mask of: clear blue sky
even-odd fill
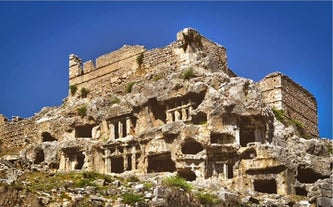
[[[44,106],[60,105],[68,93],[68,54],[73,53],[78,55],[85,61],[117,49],[125,44],[130,45],[138,44],[143,45],[148,49],[165,46],[176,39],[176,33],[186,27],[192,27],[208,38],[227,48],[229,66],[237,75],[258,81],[271,72],[280,71],[293,79],[311,92],[317,98],[319,115],[319,128],[321,137],[332,137],[332,5],[330,1],[323,2],[265,2],[258,2],[0,2],[0,23],[1,27],[0,40],[0,112],[10,118],[13,115],[28,117],[39,111]]]

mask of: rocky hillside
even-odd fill
[[[279,94],[279,87],[272,85],[275,95],[266,90],[263,97],[263,84],[249,79],[236,76],[227,66],[225,48],[208,40],[193,29],[185,29],[177,34],[177,41],[162,49],[146,50],[138,46],[125,46],[119,50],[98,58],[95,66],[90,62],[81,66],[80,59],[72,54],[70,58],[70,82],[69,93],[61,106],[44,108],[34,116],[27,119],[15,117],[10,121],[4,116],[0,116],[0,206],[132,206],[168,207],[183,206],[315,206],[333,206],[332,191],[333,145],[331,140],[316,137],[307,131],[316,132],[315,119],[308,128],[310,117],[297,118],[300,114],[297,109],[315,103],[314,98],[305,96],[304,89],[294,83],[300,93],[292,98],[284,94],[293,88],[282,88],[283,93]],[[267,102],[267,97],[271,100],[281,95],[283,101],[277,100],[275,105]],[[285,107],[289,99],[299,105]],[[310,112],[316,115],[316,108]]]

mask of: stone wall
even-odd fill
[[[295,82],[285,75],[278,73],[273,73],[268,75],[262,80],[258,84],[262,91],[262,93],[265,103],[278,109],[282,109],[289,118],[298,121],[304,125],[305,135],[318,137],[319,135],[317,124],[318,123],[317,110],[317,104],[315,99],[313,95],[301,86]]]
[[[79,93],[82,88],[88,89],[90,98],[116,92],[123,91],[127,83],[134,82],[144,79],[145,75],[150,74],[152,75],[170,72],[180,71],[192,65],[198,66],[205,69],[215,72],[221,72],[221,70],[231,76],[236,76],[228,67],[227,62],[226,49],[202,36],[196,31],[192,29],[185,29],[177,34],[177,40],[166,47],[157,49],[147,50],[142,46],[124,46],[118,50],[112,52],[108,54],[97,57],[95,66],[91,59],[82,64],[82,60],[78,56],[71,54],[69,57],[69,86],[76,86]]]
[[[96,67],[92,61],[87,61],[82,65],[78,57],[74,55],[70,55],[69,72],[69,85],[76,85],[79,90],[84,87],[84,88],[88,89],[91,96],[98,96],[102,94],[106,94],[110,92],[133,75],[139,67],[139,66],[136,60],[138,56],[145,51],[144,46],[124,46],[118,50],[105,55],[101,56],[96,59]]]
[[[24,119],[20,120],[20,118],[16,117],[11,121],[6,120],[5,116],[0,115],[0,155],[2,152],[2,150],[6,150],[6,153],[10,153],[14,154],[25,147],[29,144],[34,143],[36,140],[37,131],[35,123],[33,119]]]

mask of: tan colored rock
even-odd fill
[[[177,40],[164,48],[148,50],[141,46],[125,46],[115,51],[97,58],[95,66],[91,61],[83,63],[78,56],[70,55],[69,66],[69,85],[76,85],[79,92],[83,87],[89,91],[87,98],[69,94],[61,107],[45,108],[29,119],[16,119],[10,122],[5,117],[0,116],[1,153],[18,157],[14,162],[7,156],[2,157],[21,166],[26,170],[69,172],[74,171],[93,171],[105,174],[125,175],[134,173],[142,176],[167,173],[174,173],[205,189],[214,189],[219,198],[233,202],[241,200],[260,205],[272,205],[280,202],[286,205],[292,195],[301,195],[312,203],[327,203],[327,192],[314,190],[314,186],[326,186],[327,180],[332,174],[332,141],[328,140],[300,138],[301,130],[278,119],[271,107],[292,112],[298,111],[291,105],[285,106],[283,101],[301,104],[299,110],[304,110],[305,105],[310,104],[312,111],[305,119],[312,123],[305,126],[305,131],[317,135],[316,103],[312,95],[290,79],[279,73],[269,75],[263,80],[257,83],[249,79],[238,77],[228,68],[225,48],[205,38],[193,29],[187,28],[177,34]],[[146,197],[154,203],[172,207],[176,201],[174,196],[179,196],[180,202],[188,206],[190,202],[183,192],[165,192],[164,198],[160,198],[161,191],[155,188],[154,192],[147,192]],[[108,203],[104,198],[94,196],[90,198],[97,204]],[[295,98],[291,98],[284,92],[290,89],[296,93]],[[298,119],[297,115],[291,113],[285,119]],[[318,198],[324,194],[323,200]]]

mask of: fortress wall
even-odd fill
[[[104,95],[108,93],[115,92],[115,90],[121,90],[121,85],[126,84],[139,78],[143,78],[145,74],[156,74],[165,73],[168,71],[174,71],[181,68],[183,65],[194,64],[200,65],[208,70],[215,72],[223,71],[232,76],[236,75],[228,68],[227,63],[226,49],[202,36],[194,30],[185,30],[186,36],[183,32],[181,36],[177,35],[177,40],[164,48],[147,50],[142,46],[124,46],[118,50],[112,52],[98,57],[95,64],[90,60],[82,64],[82,60],[78,57],[74,55],[70,55],[69,68],[69,85],[76,85],[79,93],[83,87],[89,90],[89,97]],[[141,62],[136,59],[142,54],[143,56]],[[185,49],[184,45],[187,45]]]
[[[3,121],[5,120],[0,121],[0,132],[1,148],[0,155],[4,150],[8,154],[13,154],[18,153],[18,151],[29,144],[34,142],[36,137],[37,137],[37,129],[34,120],[30,119],[22,119],[24,120],[14,121]]]
[[[317,112],[317,104],[315,99],[312,94],[285,75],[278,73],[274,73],[267,76],[261,81],[257,84],[260,88],[262,92],[265,103],[271,106],[274,106],[285,111],[288,116],[292,119],[296,120],[303,123],[305,127],[305,133],[310,134],[314,136],[318,136],[318,129],[317,125],[318,121]]]
[[[280,76],[279,75],[269,76],[269,75],[264,78],[264,79],[257,83],[258,85],[261,89],[263,93],[267,92],[271,90],[277,89],[282,87],[282,80]],[[274,97],[271,97],[273,101],[274,99],[275,101]]]
[[[82,75],[79,74],[74,77],[70,76],[69,85],[76,85],[79,90],[83,87],[89,90],[89,94],[91,96],[104,94],[111,91],[115,86],[119,86],[122,82],[136,72],[139,67],[137,60],[138,56],[145,51],[144,46],[125,46],[121,48],[121,49],[99,57],[96,60],[96,69],[92,61],[88,61],[83,64],[82,71]],[[77,65],[70,67],[70,75],[72,70],[77,70]]]
[[[146,51],[144,54],[142,65],[143,70],[147,72],[149,71],[152,72],[163,72],[163,68],[167,69],[168,70],[175,70],[181,63],[185,61],[186,60],[180,60],[178,55],[177,54],[176,55],[174,50],[181,46],[181,42],[177,41],[168,46],[164,48],[158,48]]]
[[[305,134],[310,134],[314,136],[319,136],[318,129],[317,103],[313,95],[296,83],[286,76],[282,76],[282,90],[283,88],[282,94],[283,100],[287,114],[293,119],[297,120],[303,123],[305,130]]]
[[[287,90],[283,89],[282,92],[283,102],[286,107],[288,107],[296,113],[297,113],[307,119],[308,119],[315,124],[317,124],[317,112],[314,108],[310,107],[307,105],[301,100],[294,97],[292,93],[291,95]]]
[[[319,136],[318,127],[317,128],[317,123],[313,122],[314,121],[310,119],[312,118],[306,117],[310,114],[308,113],[305,115],[300,113],[295,110],[296,107],[291,107],[284,102],[283,104],[283,108],[286,113],[290,117],[294,120],[296,120],[302,123],[304,129],[305,135],[309,136],[310,135],[317,137]],[[317,115],[315,114],[314,114],[315,116]]]
[[[207,68],[213,72],[220,72],[221,70],[228,74],[229,76],[233,77],[237,76],[228,68],[227,57],[227,55],[226,48],[223,47],[213,42],[202,36],[201,37],[201,41],[206,51],[208,51],[207,56],[208,54],[211,59],[211,60]]]
[[[271,106],[276,108],[277,109],[281,109],[283,108],[282,103],[282,88],[280,87],[278,88],[274,88],[269,90],[263,91],[262,92],[262,96],[265,101],[265,103]]]
[[[294,99],[300,100],[302,103],[306,105],[310,108],[316,111],[317,107],[317,104],[315,99],[314,96],[301,86],[296,83],[288,77],[286,76],[282,76],[282,86],[284,89],[286,91],[294,97]]]

